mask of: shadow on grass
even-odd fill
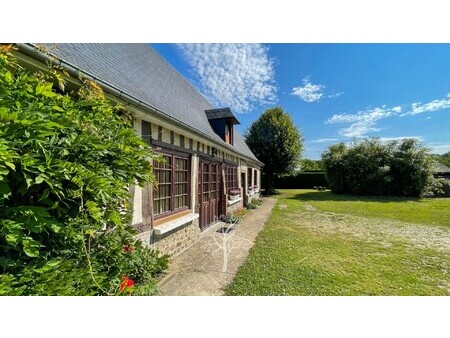
[[[421,198],[406,197],[402,197],[372,196],[354,195],[334,194],[330,191],[308,191],[303,193],[292,195],[285,198],[290,199],[295,199],[303,201],[338,201],[347,202],[351,201],[368,202],[380,202],[385,203],[396,202],[419,202]]]

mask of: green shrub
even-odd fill
[[[153,277],[167,267],[167,258],[143,247],[142,243],[133,239],[134,231],[131,226],[131,198],[128,187],[136,183],[142,186],[154,180],[149,161],[153,156],[148,146],[134,132],[131,116],[119,106],[113,106],[94,82],[86,81],[76,95],[71,96],[58,93],[53,90],[54,79],[42,73],[31,74],[17,65],[9,46],[0,46],[0,295],[107,295],[124,293],[128,294],[153,283]],[[54,69],[48,70],[56,76],[59,83],[63,85],[61,73]],[[124,287],[125,276],[133,281]]]
[[[310,171],[306,172],[301,172],[294,175],[278,177],[274,179],[274,185],[276,189],[312,189],[316,186],[327,186],[328,184],[326,179],[326,175],[325,171]],[[263,182],[263,186],[265,183],[265,175],[262,176]]]
[[[332,146],[321,155],[325,166],[330,189],[335,193],[341,193],[361,195],[385,195],[418,197],[422,196],[431,178],[431,163],[427,148],[423,147],[416,139],[395,140],[384,143],[375,138],[355,142],[348,146],[342,143]]]
[[[252,204],[254,204],[254,205],[259,207],[262,203],[263,202],[262,199],[252,199]]]
[[[424,193],[424,197],[441,197],[450,196],[450,179],[440,178],[432,178],[429,184],[426,188]]]
[[[226,223],[230,224],[234,224],[239,222],[241,220],[238,217],[231,213],[227,213],[226,215],[223,214],[219,216],[219,220]]]
[[[252,210],[257,208],[257,206],[251,202],[249,203],[248,203],[246,207],[248,210]]]

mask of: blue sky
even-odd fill
[[[332,144],[339,142],[347,142],[364,137],[379,137],[385,140],[406,137],[415,137],[431,148],[432,152],[441,153],[450,151],[450,44],[202,44],[151,44],[155,49],[217,107],[230,106],[240,122],[238,128],[242,133],[255,121],[266,108],[278,105],[291,114],[304,137],[304,157],[318,160],[322,151]]]

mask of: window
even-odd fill
[[[157,185],[154,190],[153,196],[154,208],[154,216],[162,216],[174,212],[189,208],[189,185],[190,169],[188,157],[172,154],[162,154],[165,161],[160,163],[155,162],[154,169]]]
[[[249,190],[252,190],[253,189],[252,182],[252,170],[253,172],[252,168],[248,168],[247,173],[247,181]]]
[[[240,194],[240,190],[238,187],[237,171],[237,167],[232,166],[228,166],[227,168],[226,166],[226,180],[227,194],[230,195],[236,195]]]
[[[258,185],[257,174],[257,170],[254,170],[254,187],[256,188]]]

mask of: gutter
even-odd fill
[[[105,92],[109,93],[118,98],[121,98],[134,105],[143,108],[148,111],[150,111],[162,119],[175,124],[179,127],[187,129],[219,146],[224,147],[238,154],[246,159],[263,167],[264,164],[258,160],[253,159],[239,152],[225,144],[222,144],[213,139],[208,135],[201,131],[187,124],[172,117],[166,113],[121,90],[105,81],[87,73],[76,66],[71,64],[52,54],[53,59],[47,55],[40,52],[36,49],[34,44],[28,43],[18,43],[16,44],[19,48],[19,51],[35,59],[44,63],[49,62],[61,66],[72,76],[78,79],[80,74],[82,74],[87,78],[101,85]]]

